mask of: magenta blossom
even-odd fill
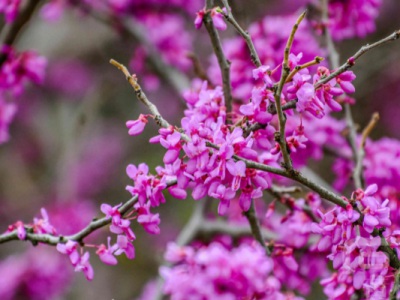
[[[118,245],[116,244],[112,246],[110,244],[111,237],[108,237],[108,247],[107,247],[103,244],[101,244],[96,252],[102,262],[108,265],[115,265],[117,264],[117,260],[114,255],[115,251],[118,249]]]
[[[223,17],[222,11],[219,7],[215,7],[208,13],[210,13],[213,23],[216,29],[221,30],[226,30],[227,26],[224,20],[224,15]],[[196,29],[199,29],[202,25],[203,19],[207,12],[206,12],[204,8],[196,13],[196,17],[194,22]]]
[[[134,259],[135,257],[135,249],[130,240],[124,235],[118,235],[117,239],[117,243],[118,249],[116,250],[114,254],[117,255],[121,255],[119,254],[125,253],[126,257],[129,259]]]
[[[79,261],[80,257],[79,253],[77,249],[78,247],[78,243],[74,241],[69,240],[68,242],[64,244],[62,243],[58,243],[57,245],[57,249],[60,253],[68,255],[73,266],[76,266]]]
[[[129,135],[134,136],[138,135],[142,133],[148,121],[146,115],[140,114],[138,120],[131,121],[127,121],[126,124],[126,125],[129,130]]]
[[[144,206],[140,206],[139,202],[133,207],[137,210],[138,216],[137,220],[139,224],[141,224],[146,231],[151,234],[159,234],[161,229],[157,226],[159,225],[161,221],[160,222],[159,214],[152,214],[150,211],[150,203],[145,204]]]

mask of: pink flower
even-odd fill
[[[225,24],[223,13],[222,15],[221,10],[219,7],[216,7],[211,10],[211,17],[213,21],[213,23],[216,29],[221,30],[226,30],[227,26],[226,22]]]
[[[79,253],[77,249],[78,245],[78,243],[74,241],[68,240],[67,243],[63,244],[64,243],[58,243],[56,247],[59,252],[63,254],[67,254],[68,255],[73,266],[76,266],[78,263],[80,259],[80,257]]]
[[[268,72],[270,71],[270,66],[267,66],[263,65],[253,70],[252,75],[253,73],[253,78],[256,80],[263,80],[266,85],[267,89],[268,88],[272,87],[274,83],[270,77]]]
[[[227,26],[224,20],[224,15],[223,17],[222,10],[218,7],[214,7],[216,8],[211,9],[210,14],[214,25],[216,29],[221,30],[226,30]],[[195,26],[196,30],[197,29],[201,28],[205,14],[207,13],[204,8],[196,13],[196,17],[194,22]]]
[[[112,222],[117,224],[119,223],[121,219],[121,215],[118,209],[121,207],[122,203],[112,207],[110,205],[103,203],[100,208],[102,212],[106,215],[107,218],[112,218]]]
[[[195,26],[196,29],[200,29],[202,25],[203,20],[205,13],[205,9],[203,9],[201,10],[196,13],[196,17],[194,22]]]
[[[134,259],[135,255],[135,251],[134,247],[131,242],[132,241],[129,241],[127,237],[123,235],[119,235],[117,238],[117,244],[118,248],[115,252],[115,255],[119,255],[123,253],[125,253],[126,257],[129,259]]]
[[[243,161],[239,161],[235,162],[233,160],[229,160],[226,165],[226,166],[228,170],[234,177],[232,181],[232,189],[233,191],[237,191],[239,189],[240,185],[241,179],[246,176],[245,172],[246,170],[246,166],[244,162]]]
[[[391,225],[390,214],[390,208],[388,207],[389,201],[387,198],[382,204],[376,198],[366,196],[361,201],[365,209],[363,210],[364,216],[363,226],[366,231],[370,233],[374,230],[375,227],[379,226],[388,227]]]
[[[138,216],[137,220],[139,224],[141,224],[146,231],[151,234],[159,234],[161,229],[157,226],[161,223],[160,222],[159,214],[152,214],[150,211],[150,203],[145,204],[147,205],[141,206],[138,202],[135,206],[136,211],[137,209]]]
[[[94,272],[92,267],[89,261],[90,256],[89,252],[85,252],[78,262],[78,263],[75,267],[75,271],[78,272],[83,272],[86,278],[90,281],[92,280],[94,276]]]
[[[148,121],[146,116],[142,114],[141,113],[138,119],[138,120],[131,121],[127,121],[126,124],[127,128],[129,129],[128,133],[130,134],[128,135],[134,136],[138,135],[142,133]]]
[[[101,244],[96,252],[102,262],[108,265],[116,265],[118,262],[116,258],[114,256],[114,252],[118,249],[118,245],[116,244],[112,246],[110,244],[111,237],[108,237],[108,247],[107,247],[103,244]]]
[[[43,207],[41,210],[42,218],[40,219],[34,218],[34,220],[33,229],[35,233],[46,233],[54,235],[56,234],[56,229],[50,224],[47,212]]]
[[[14,224],[13,228],[14,226],[17,230],[17,235],[20,240],[24,240],[26,237],[26,230],[23,222],[19,221],[18,221]]]
[[[136,239],[135,235],[130,227],[131,222],[129,220],[123,219],[118,209],[121,205],[121,204],[117,205],[113,207],[107,204],[102,204],[101,207],[101,211],[106,214],[106,217],[112,219],[112,222],[110,226],[110,231],[116,234],[125,234],[128,238],[128,239],[132,240]]]
[[[216,183],[213,185],[217,187],[210,187],[209,195],[220,200],[218,208],[218,214],[221,215],[225,215],[228,209],[230,204],[230,200],[235,196],[235,191],[229,188],[226,188],[224,185]]]
[[[247,187],[242,188],[242,192],[239,198],[239,204],[242,210],[244,211],[248,211],[250,207],[252,198],[253,199],[257,199],[262,197],[262,192],[260,188],[255,189],[251,186],[247,186]]]
[[[181,135],[180,133],[175,131],[171,134],[167,135],[166,138],[161,137],[163,138],[160,139],[160,143],[164,148],[168,149],[164,156],[163,161],[166,164],[172,164],[178,159],[181,148],[180,139],[181,141]]]
[[[351,83],[356,77],[356,75],[351,71],[346,71],[336,77],[336,80],[339,85],[344,92],[349,94],[355,92],[355,88],[353,84]]]

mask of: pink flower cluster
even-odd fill
[[[292,85],[288,87],[287,91],[290,98],[297,98],[297,105],[296,107],[297,111],[302,112],[306,111],[318,118],[322,118],[325,114],[324,107],[327,106],[333,111],[340,111],[342,108],[340,104],[334,100],[334,97],[342,95],[345,93],[354,93],[355,89],[351,82],[356,78],[356,77],[352,71],[346,71],[335,78],[317,88],[315,86],[319,80],[330,75],[330,71],[325,67],[319,67],[316,74],[313,77],[313,85],[307,81],[311,78],[307,71],[298,73],[294,76]]]
[[[257,244],[252,244],[242,243],[236,248],[229,247],[217,242],[210,243],[212,244],[202,246],[197,249],[189,246],[185,247],[180,247],[175,244],[169,245],[165,256],[166,260],[173,264],[173,267],[164,267],[160,270],[162,275],[165,280],[164,293],[171,296],[171,299],[180,300],[191,298],[208,299],[283,299],[299,300],[302,298],[290,293],[281,291],[282,285],[280,281],[272,275],[274,264],[271,258],[267,257],[263,248]]]
[[[329,27],[333,38],[337,40],[347,39],[357,37],[363,37],[375,31],[375,20],[379,14],[379,10],[382,4],[382,0],[334,0],[329,2]]]
[[[94,276],[94,271],[89,261],[90,255],[88,251],[83,254],[79,253],[78,248],[78,243],[70,240],[65,243],[61,243],[57,244],[57,249],[60,253],[68,255],[71,263],[74,267],[76,272],[83,272],[87,280],[92,280]]]
[[[21,94],[23,90],[24,85],[27,81],[31,81],[36,84],[40,84],[43,82],[45,70],[47,63],[46,59],[33,51],[26,51],[18,54],[12,47],[4,46],[1,52],[1,54],[5,56],[5,60],[0,69],[0,89],[2,92],[6,91],[15,94]]]
[[[202,25],[204,16],[209,13],[216,29],[221,30],[226,30],[227,26],[224,20],[223,11],[222,9],[218,7],[214,7],[208,12],[203,8],[203,9],[198,12],[197,13],[196,18],[194,22],[196,29],[199,29]]]
[[[35,218],[33,219],[33,223],[29,224],[25,224],[21,221],[18,221],[13,224],[8,226],[7,232],[11,232],[15,230],[17,230],[18,238],[21,240],[25,240],[27,232],[27,231],[39,234],[46,234],[55,235],[56,233],[56,229],[50,224],[49,219],[47,212],[43,207],[41,211],[42,218]]]
[[[393,239],[389,236],[382,237],[371,235],[374,229],[386,229],[390,227],[391,223],[389,216],[391,210],[387,207],[388,199],[382,203],[373,195],[377,192],[377,185],[371,185],[365,191],[359,190],[353,193],[353,199],[349,203],[346,209],[335,207],[324,214],[319,211],[321,222],[313,224],[312,230],[322,236],[317,245],[319,251],[329,253],[328,257],[333,263],[333,268],[338,271],[330,277],[321,281],[326,295],[331,299],[347,299],[357,290],[362,290],[368,299],[381,299],[382,295],[388,296],[391,288],[393,272],[387,255],[377,249],[382,245],[381,239]],[[358,225],[361,214],[357,211],[363,212],[362,225]]]
[[[148,198],[151,206],[156,206],[165,201],[161,191],[166,188],[169,181],[177,180],[177,185],[168,188],[170,194],[179,199],[183,199],[187,197],[186,189],[191,187],[193,198],[197,200],[208,195],[220,200],[219,213],[224,214],[229,206],[230,201],[240,189],[241,190],[240,199],[242,210],[248,210],[252,198],[262,197],[261,191],[269,186],[269,177],[267,173],[255,170],[247,169],[244,162],[234,160],[232,156],[236,154],[251,159],[257,159],[257,152],[251,149],[253,142],[252,136],[244,137],[242,128],[238,127],[230,129],[225,123],[226,114],[224,104],[224,100],[221,88],[209,89],[205,83],[198,86],[199,90],[188,91],[185,96],[189,109],[185,112],[186,116],[182,120],[182,128],[187,138],[183,139],[180,133],[173,128],[159,129],[159,135],[151,139],[151,143],[159,143],[167,150],[163,159],[165,166],[156,168],[157,176],[148,175],[148,167],[142,164],[137,168],[133,166],[128,166],[128,175],[135,181],[135,185],[127,189],[134,195],[139,195],[139,202],[142,206]],[[220,149],[210,152],[206,142],[213,142]],[[185,154],[186,160],[179,159],[182,150]],[[137,128],[141,126],[137,122]]]
[[[251,36],[258,54],[263,65],[270,66],[272,70],[280,66],[282,62],[285,45],[293,25],[296,21],[297,15],[290,15],[286,16],[267,16],[260,21],[251,24],[248,30]],[[247,46],[241,36],[229,39],[223,39],[223,46],[224,52],[227,58],[231,63],[230,71],[231,83],[233,91],[233,96],[239,99],[247,99],[251,94],[254,84],[252,73],[254,66],[251,61]],[[324,56],[326,52],[321,48],[313,37],[311,27],[307,21],[303,21],[297,32],[292,48],[292,53],[303,53],[302,60],[305,62],[310,61],[317,56]],[[216,58],[210,58],[212,63],[208,70],[208,74],[213,83],[222,85],[221,74]],[[274,80],[279,80],[280,72],[272,75]],[[314,71],[315,67],[310,70]]]
[[[38,246],[29,248],[30,249],[21,254],[15,254],[4,259],[0,263],[0,275],[2,279],[0,286],[0,297],[2,300],[25,299],[52,299],[62,297],[72,282],[72,272],[68,267],[68,263],[53,249],[39,244]]]

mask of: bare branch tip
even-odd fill
[[[298,21],[298,23],[302,22],[302,20],[306,17],[308,10],[306,10],[299,16]]]
[[[116,61],[117,60],[111,59],[110,58],[109,63],[112,64],[114,66],[119,67],[121,64]]]

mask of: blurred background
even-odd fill
[[[48,59],[45,82],[40,86],[29,85],[25,93],[14,100],[19,107],[10,128],[10,140],[0,146],[0,226],[4,232],[8,225],[20,220],[30,222],[34,216],[38,217],[42,206],[47,209],[52,224],[63,234],[75,232],[86,225],[92,218],[101,216],[100,203],[117,204],[130,198],[124,187],[131,183],[125,172],[127,164],[145,162],[152,168],[162,163],[163,147],[147,143],[149,138],[156,135],[158,128],[151,120],[142,135],[133,138],[128,135],[125,121],[137,119],[140,113],[147,113],[146,108],[140,104],[122,74],[107,62],[113,58],[128,66],[138,77],[150,99],[157,105],[165,118],[173,124],[179,124],[184,107],[179,91],[195,76],[190,60],[178,66],[178,75],[166,68],[154,66],[142,52],[148,50],[143,44],[143,34],[154,38],[169,30],[173,34],[175,29],[168,27],[169,23],[153,23],[141,20],[140,15],[126,21],[136,34],[128,34],[118,26],[118,22],[110,23],[81,7],[79,2],[66,5],[61,17],[50,21],[38,10],[15,43],[18,50],[33,49]],[[27,243],[13,242],[0,246],[0,291],[7,289],[17,291],[10,299],[27,299],[31,282],[38,281],[36,299],[135,299],[140,293],[146,282],[155,277],[167,242],[174,239],[189,217],[193,207],[192,199],[183,201],[167,199],[168,204],[157,208],[162,217],[161,235],[151,236],[134,223],[136,259],[130,261],[120,256],[118,266],[105,266],[92,254],[95,276],[93,282],[88,282],[81,273],[74,273],[67,259],[53,249],[42,246],[33,247]],[[367,53],[352,70],[357,74],[355,98],[357,102],[353,110],[355,122],[364,128],[373,112],[379,111],[381,119],[371,138],[386,136],[400,139],[400,43],[393,43]],[[267,15],[288,14],[298,12],[308,1],[285,1],[231,0],[236,19],[245,27]],[[384,0],[376,25],[377,31],[363,39],[354,39],[336,43],[343,62],[363,45],[377,40],[400,28],[400,2],[393,0]],[[171,14],[180,14],[180,24],[188,34],[190,45],[181,45],[195,53],[204,69],[209,67],[212,50],[205,30],[196,31],[193,24],[196,11],[202,7],[202,2],[195,2],[183,12],[171,10]],[[106,240],[109,230],[103,229],[91,237],[95,241]],[[175,46],[182,41],[175,35],[173,40],[167,33],[164,38]],[[223,39],[236,35],[232,29],[220,33]],[[314,165],[310,163],[317,172],[324,164]],[[171,77],[179,81],[171,87]],[[49,289],[54,291],[49,298]]]

